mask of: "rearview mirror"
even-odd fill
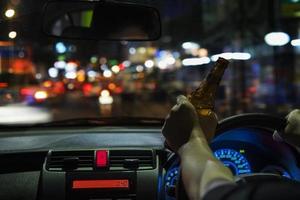
[[[142,5],[114,2],[92,1],[69,1],[65,2],[61,1],[50,1],[46,3],[43,20],[43,30],[47,35],[67,39],[78,39],[101,40],[115,40],[138,41],[158,40],[161,34],[161,24],[159,12],[155,8]]]

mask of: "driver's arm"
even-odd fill
[[[207,142],[205,135],[212,135],[204,132],[215,131],[217,120],[213,112],[211,115],[199,120],[195,109],[185,96],[179,96],[177,99],[177,103],[172,109],[168,117],[167,117],[162,131],[166,139],[167,143],[173,151],[177,152],[180,158],[182,177],[185,188],[190,200],[201,200],[207,192],[215,187],[226,184],[234,184],[233,180],[233,176],[230,170],[227,168],[215,158]],[[201,122],[205,122],[205,125],[201,126]],[[202,127],[205,127],[203,131]]]

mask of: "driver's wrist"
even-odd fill
[[[199,139],[204,143],[208,143],[207,139],[201,127],[199,126],[197,126],[193,128],[191,133],[190,138],[188,142],[191,141],[196,140],[194,139]]]
[[[184,157],[188,155],[191,156],[191,155],[200,156],[199,153],[204,153],[209,157],[214,158],[214,157],[208,145],[207,141],[205,137],[200,137],[196,135],[193,135],[189,140],[189,141],[184,144],[179,148],[177,152],[178,152],[179,156],[183,158]]]

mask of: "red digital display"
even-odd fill
[[[107,167],[108,167],[108,151],[104,150],[100,150],[96,151],[96,166],[100,168]]]
[[[129,180],[127,179],[120,179],[116,180],[73,180],[72,184],[72,188],[75,189],[129,189]]]

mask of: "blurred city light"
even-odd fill
[[[66,59],[66,55],[62,54],[60,55],[58,55],[57,60],[60,61],[65,61]]]
[[[176,51],[175,51],[171,53],[173,54],[171,55],[173,55],[175,59],[179,59],[180,57],[180,53]]]
[[[95,78],[97,74],[95,71],[91,70],[87,72],[88,77],[93,78]]]
[[[268,33],[265,37],[265,39],[264,37],[266,43],[271,46],[283,46],[287,44],[290,40],[290,39],[289,35],[283,32],[270,32],[272,33]]]
[[[250,53],[242,52],[227,52],[225,53],[217,54],[212,56],[211,59],[214,62],[216,62],[220,56],[221,57],[224,58],[228,60],[247,60],[251,59],[251,55]]]
[[[233,53],[231,52],[227,52],[219,54],[211,57],[214,58],[211,60],[216,61],[217,61],[219,57],[226,58],[224,59],[231,60],[233,57]]]
[[[139,49],[138,47],[138,52],[141,54],[145,54],[146,52],[146,48],[144,47],[140,47]]]
[[[100,69],[104,71],[108,69],[108,66],[105,64],[104,64],[100,66]]]
[[[232,59],[237,60],[247,60],[251,59],[251,54],[249,53],[235,52],[233,53],[232,54]]]
[[[131,63],[129,60],[127,60],[122,63],[126,68],[129,67],[130,67]]]
[[[125,65],[122,63],[121,63],[117,66],[119,66],[120,71],[125,69]]]
[[[37,80],[38,78],[38,80],[42,78],[42,74],[41,73],[37,73],[35,76]]]
[[[154,65],[154,61],[152,60],[147,60],[147,62],[146,60],[144,64],[146,68],[152,68]]]
[[[107,63],[107,59],[105,57],[101,57],[99,60],[99,63],[102,65]]]
[[[68,79],[76,79],[77,75],[75,71],[70,71],[65,73],[65,77]]]
[[[14,17],[15,13],[15,10],[13,9],[9,9],[5,11],[5,15],[7,18],[11,18]]]
[[[111,104],[113,103],[113,99],[108,90],[102,90],[99,98],[99,103],[102,104]]]
[[[97,63],[98,59],[96,56],[92,56],[90,60],[90,62],[94,64]]]
[[[158,67],[161,69],[166,69],[168,65],[164,60],[158,62]]]
[[[69,83],[67,86],[67,87],[69,90],[73,90],[75,87],[76,86],[72,83]]]
[[[120,67],[118,65],[114,65],[114,67],[113,65],[111,69],[112,71],[113,72],[116,74],[120,72]]]
[[[114,90],[116,89],[116,85],[114,83],[110,83],[108,86],[109,89],[113,91]]]
[[[57,78],[59,73],[58,69],[52,67],[52,69],[51,67],[48,71],[49,76],[52,78]]]
[[[198,51],[198,56],[201,57],[207,57],[208,55],[208,50],[204,48],[200,48]]]
[[[109,78],[112,76],[112,72],[111,71],[107,69],[107,70],[104,71],[103,74],[104,77]]]
[[[168,65],[172,65],[176,63],[176,61],[174,57],[172,56],[168,56],[165,60],[165,61]]]
[[[114,65],[118,65],[118,61],[115,59],[111,59],[108,61],[109,65],[113,66]]]
[[[145,68],[141,65],[137,65],[139,66],[136,66],[136,71],[138,72],[142,72],[144,69]]]
[[[15,31],[11,31],[10,33],[9,31],[8,37],[11,39],[15,39],[17,36],[17,32]]]
[[[84,82],[85,80],[85,71],[83,70],[79,70],[77,73],[77,78],[78,82]]]
[[[110,96],[110,92],[107,90],[102,90],[101,92],[101,96],[106,97]]]
[[[4,82],[0,82],[0,88],[4,88],[8,87],[8,83]]]
[[[43,84],[44,87],[49,88],[52,86],[52,82],[50,81],[45,81]]]
[[[58,54],[59,53],[65,53],[67,50],[66,46],[63,44],[65,43],[59,42],[57,44],[56,42],[55,48]]]
[[[77,66],[78,67],[77,63],[73,62],[68,62],[66,65],[65,69],[67,72],[71,72],[76,71]]]
[[[182,44],[182,48],[187,50],[196,49],[200,48],[200,45],[194,42],[185,42]]]
[[[48,122],[52,120],[52,116],[50,112],[45,109],[38,108],[34,107],[32,107],[22,104],[9,104],[5,106],[0,106],[0,124],[24,124],[29,123],[27,124],[38,123],[43,123]]]
[[[300,39],[295,39],[291,41],[291,45],[297,47],[295,46],[300,46]]]
[[[44,100],[49,97],[48,96],[48,95],[46,91],[37,91],[36,93],[35,91],[34,98],[37,100]]]
[[[136,53],[136,49],[132,47],[129,49],[129,53],[131,54],[135,54]]]
[[[103,105],[109,105],[113,103],[113,97],[111,96],[100,96],[99,99],[99,103]]]
[[[64,61],[57,61],[54,63],[54,67],[58,69],[65,69],[67,63]]]
[[[203,58],[189,58],[185,59],[182,61],[182,65],[187,66],[194,66],[206,64],[210,63],[211,59],[210,61],[210,58],[206,57],[201,57]]]

